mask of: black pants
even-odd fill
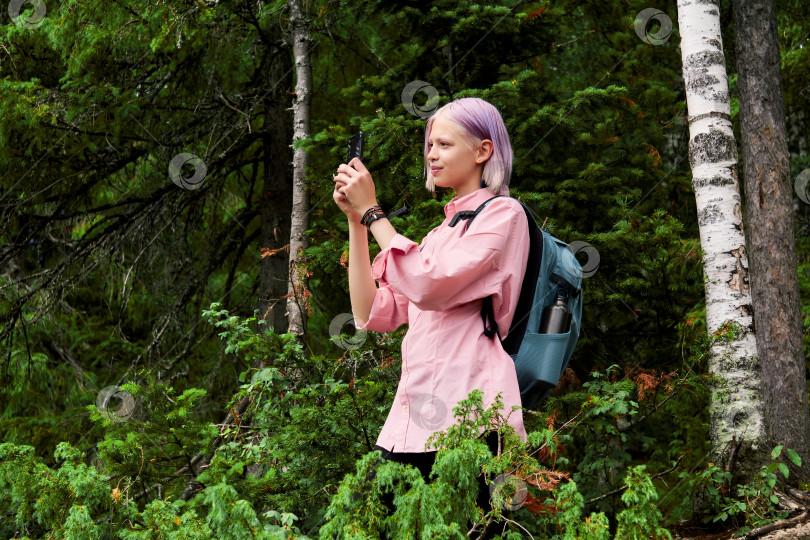
[[[382,454],[383,459],[411,465],[419,469],[426,483],[430,483],[430,475],[437,451],[408,453],[392,452],[375,444],[374,449],[379,450]],[[478,487],[477,505],[483,509],[485,514],[491,510],[490,497],[490,491],[483,474],[478,476]],[[486,433],[486,437],[482,436],[493,455],[497,455],[498,443],[498,434],[495,430]],[[393,493],[386,492],[380,498],[389,510],[388,515],[392,515],[395,510]],[[496,536],[496,530],[501,531],[504,522],[494,521],[484,539],[490,539]],[[468,520],[466,531],[472,528],[473,522]],[[381,540],[388,540],[384,534]]]

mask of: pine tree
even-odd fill
[[[770,440],[769,446],[786,445],[800,453],[804,466],[793,474],[806,481],[810,476],[810,420],[804,350],[801,343],[801,317],[792,203],[793,197],[785,122],[783,88],[774,0],[766,0],[756,5],[738,1],[734,4],[735,41],[739,72],[740,112],[746,201],[745,210],[750,261],[750,286],[754,309],[753,316],[762,381],[766,431]]]

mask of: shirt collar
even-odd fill
[[[464,196],[460,197],[456,196],[444,206],[444,213],[447,218],[451,218],[457,211],[473,210],[477,209],[480,204],[493,197],[492,193],[488,187],[483,187]],[[503,184],[499,193],[501,195],[509,195],[508,185]]]

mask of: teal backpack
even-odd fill
[[[539,228],[527,206],[519,201],[527,217],[530,240],[530,246],[526,270],[514,316],[507,337],[501,340],[502,346],[514,361],[521,394],[521,406],[527,409],[534,409],[551,394],[567,366],[579,337],[583,303],[581,291],[582,267],[567,244]],[[571,312],[570,330],[562,334],[538,334],[544,308],[554,303],[560,289],[564,289],[568,295],[567,306]],[[492,296],[484,299],[481,312],[484,325],[484,332],[487,337],[500,336],[492,305]],[[448,225],[453,228],[460,219],[468,219],[467,226],[494,198],[510,196],[498,195],[487,200],[474,211],[458,211]]]

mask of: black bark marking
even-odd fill
[[[716,163],[722,161],[726,161],[737,162],[737,152],[734,137],[716,129],[710,128],[709,133],[700,133],[690,140],[689,145],[689,156],[692,169],[703,163]]]
[[[683,71],[688,75],[692,75],[692,72],[702,73],[706,73],[710,66],[719,65],[725,68],[725,61],[724,54],[719,50],[702,50],[688,55],[683,61]]]
[[[717,186],[717,187],[729,185],[733,185],[737,182],[735,179],[724,176],[714,176],[707,178],[693,178],[693,190],[696,191],[707,186]]]
[[[727,90],[718,91],[715,87],[720,81],[715,74],[710,73],[709,68],[715,66],[720,66],[724,74],[726,70],[725,58],[721,46],[714,50],[705,50],[688,55],[683,62],[683,71],[685,78],[685,87],[688,91],[701,96],[708,101],[725,103],[729,102],[729,95]],[[720,45],[719,41],[713,44]]]
[[[719,8],[718,10],[716,6],[713,6],[713,7],[704,11],[704,13],[719,17]]]
[[[704,225],[715,223],[722,221],[723,217],[719,206],[715,204],[706,204],[699,212],[699,224]]]

